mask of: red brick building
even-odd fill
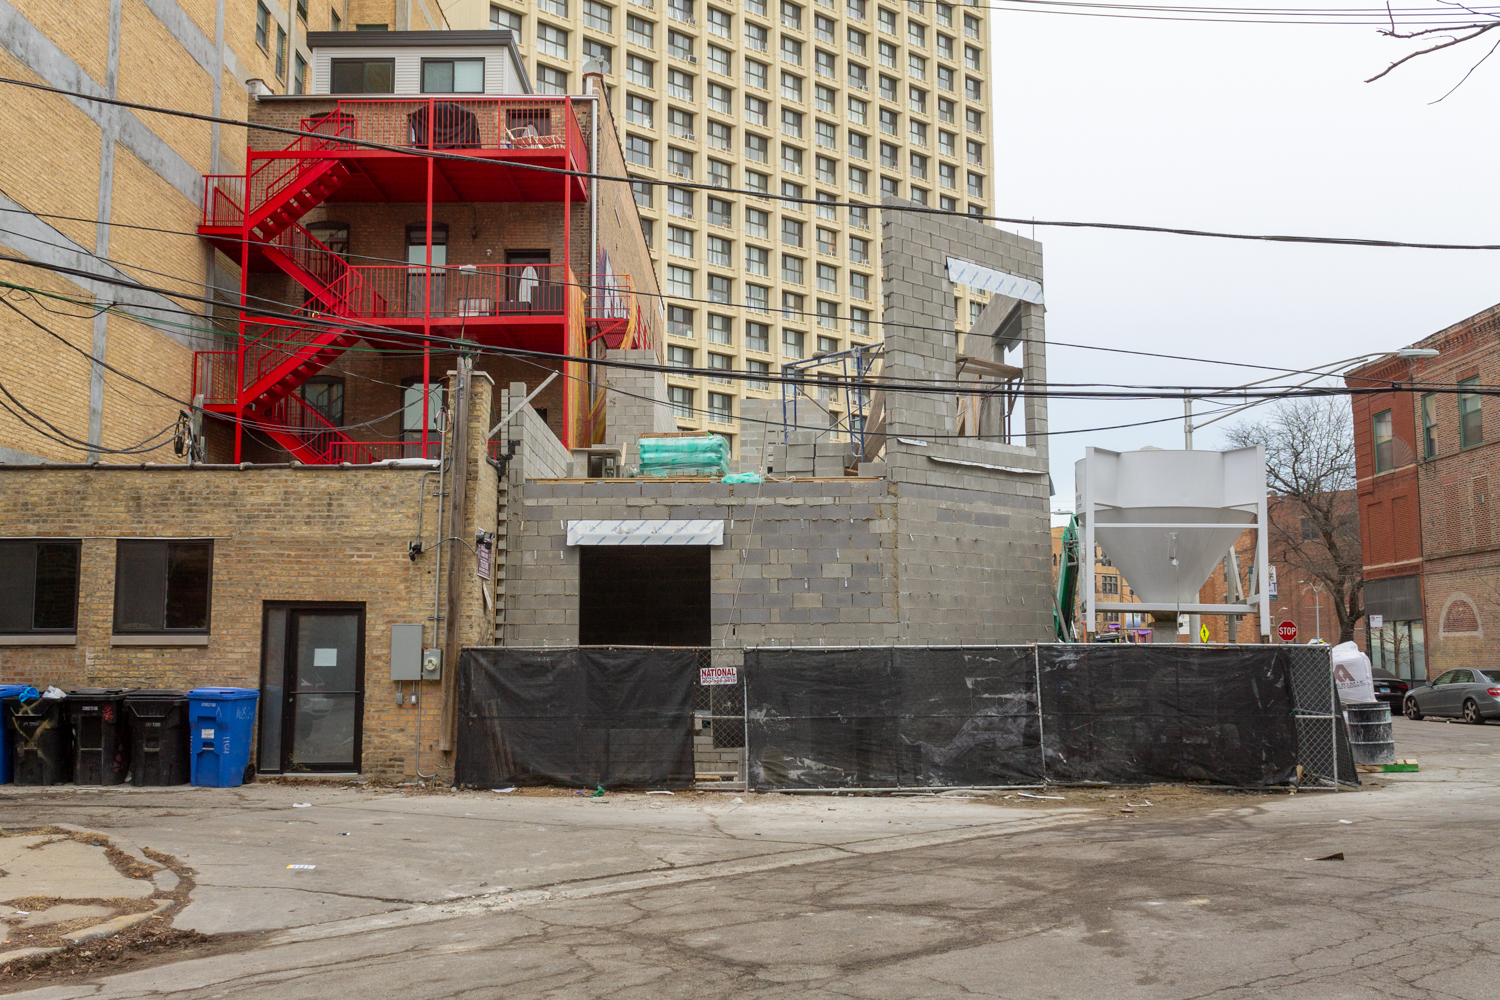
[[[1500,479],[1494,429],[1486,441],[1484,424],[1485,394],[1500,382],[1500,306],[1495,306],[1417,342],[1413,347],[1440,352],[1432,358],[1385,357],[1351,372],[1345,382],[1356,389],[1409,383],[1413,388],[1356,395],[1353,404],[1367,614],[1382,617],[1382,628],[1370,632],[1372,660],[1401,676],[1432,677],[1453,666],[1500,665],[1500,659],[1484,641],[1485,631],[1500,628],[1500,551],[1496,536],[1489,482]]]

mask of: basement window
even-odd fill
[[[117,541],[114,631],[117,635],[207,634],[209,630],[213,548],[212,540],[122,540]]]
[[[18,540],[0,540],[0,635],[6,636],[54,634],[71,638],[76,631],[81,541],[59,539]]]

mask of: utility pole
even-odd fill
[[[1322,640],[1321,631],[1321,585],[1315,582],[1299,581],[1302,586],[1311,586],[1315,593],[1315,628],[1318,640]]]

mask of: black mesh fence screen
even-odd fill
[[[456,783],[481,787],[516,784],[561,784],[587,787],[684,786],[693,783],[693,689],[699,670],[699,650],[692,648],[595,648],[551,649],[465,648],[459,666]]]
[[[746,690],[751,785],[762,787],[889,787],[1026,784],[1042,780],[1035,664],[1030,647],[947,648],[871,647],[822,650],[759,648],[745,650]]]
[[[1274,646],[1216,647],[1181,645],[1058,644],[1037,646],[1047,779],[1062,782],[1205,782],[1245,786],[1284,784],[1296,779],[1297,743],[1288,655]]]

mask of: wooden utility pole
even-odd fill
[[[440,545],[452,540],[447,567],[444,658],[441,684],[443,695],[439,742],[439,750],[453,751],[456,738],[456,675],[461,649],[460,639],[461,591],[468,564],[464,542],[467,534],[465,511],[467,491],[470,407],[470,360],[459,357],[450,409],[451,433],[448,438],[449,454],[443,457],[449,462],[450,502],[448,538],[440,541]]]

